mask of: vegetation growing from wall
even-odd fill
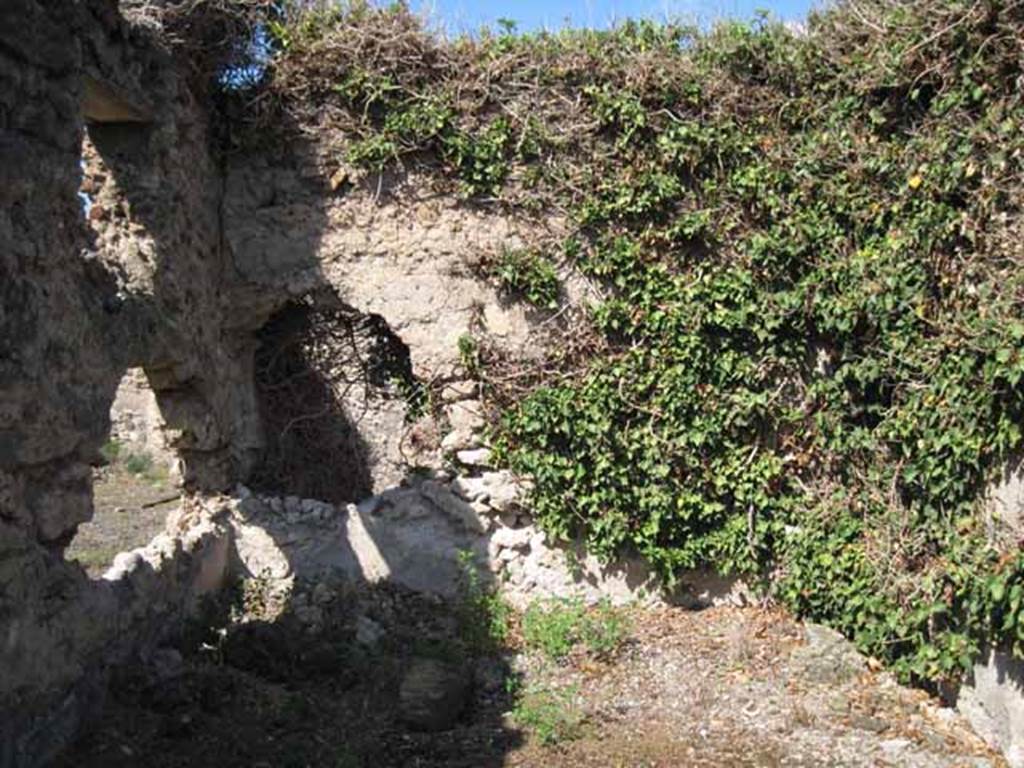
[[[531,243],[528,260],[503,263],[502,279],[542,307],[557,297],[542,265],[571,263],[605,298],[570,318],[571,354],[557,345],[525,389],[510,391],[489,375],[484,345],[465,344],[502,415],[496,437],[500,457],[535,480],[533,508],[546,529],[561,536],[579,536],[604,557],[635,548],[668,577],[699,564],[760,576],[777,597],[800,613],[833,624],[907,677],[934,681],[955,675],[988,640],[1024,646],[1024,557],[989,543],[978,501],[985,484],[1020,447],[1024,399],[1024,275],[1018,218],[1022,187],[1024,6],[1009,0],[862,0],[816,16],[799,35],[768,19],[724,24],[707,33],[677,25],[630,21],[612,30],[440,38],[400,5],[378,10],[362,4],[298,7],[270,29],[278,51],[265,92],[251,103],[248,130],[289,124],[338,141],[338,165],[428,168],[439,183],[475,204],[565,216],[574,229],[567,241]]]

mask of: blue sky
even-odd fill
[[[613,21],[629,17],[664,18],[668,16],[680,16],[688,20],[707,22],[726,17],[751,18],[757,9],[765,9],[784,20],[799,21],[805,18],[809,9],[822,6],[821,0],[503,0],[487,2],[475,0],[417,0],[412,5],[430,13],[432,18],[441,22],[452,32],[474,31],[485,23],[493,26],[496,20],[503,17],[515,20],[522,31],[550,28],[559,29],[568,21],[571,25],[603,28]]]

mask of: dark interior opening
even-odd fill
[[[256,387],[267,445],[250,481],[254,489],[340,503],[360,500],[373,494],[372,450],[360,433],[359,424],[377,402],[398,397],[407,399],[416,388],[408,349],[380,316],[361,313],[334,300],[322,305],[309,298],[289,303],[274,315],[259,332],[255,371]]]

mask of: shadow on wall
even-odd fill
[[[1015,658],[1010,651],[985,648],[969,673],[951,698],[959,711],[967,717],[979,735],[1002,752],[1011,766],[1024,765],[1024,661]]]
[[[255,377],[266,447],[249,483],[255,488],[336,502],[358,501],[371,495],[393,476],[379,432],[387,426],[401,429],[420,412],[425,400],[424,388],[413,374],[410,350],[381,317],[359,312],[340,301],[329,288],[285,305],[259,330]]]
[[[290,303],[276,313],[257,334],[259,342],[255,358],[255,380],[266,445],[250,481],[258,489],[338,502],[360,500],[373,494],[375,453],[358,429],[366,412],[415,389],[408,347],[391,332],[382,318],[363,315],[340,303],[328,290],[317,298],[309,297]]]

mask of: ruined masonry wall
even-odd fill
[[[291,144],[274,155],[232,157],[225,169],[213,158],[204,96],[153,30],[125,22],[115,0],[4,0],[0,5],[0,768],[41,765],[72,738],[101,704],[110,668],[153,651],[233,575],[269,573],[281,581],[329,571],[451,595],[459,576],[459,551],[470,550],[520,606],[538,595],[631,598],[661,594],[649,573],[633,562],[609,568],[544,539],[521,504],[522,482],[492,467],[481,439],[482,405],[458,364],[458,338],[469,332],[487,332],[515,354],[532,355],[537,324],[554,324],[505,299],[473,270],[478,259],[524,244],[541,227],[558,236],[561,221],[527,220],[476,210],[449,197],[418,194],[429,186],[415,178],[360,179],[341,167],[329,144]],[[234,483],[247,478],[265,443],[254,384],[255,333],[289,301],[324,290],[361,313],[377,316],[408,346],[415,375],[440,387],[444,416],[410,426],[405,408],[394,404],[359,413],[355,425],[370,447],[374,496],[343,507],[248,492]],[[93,581],[62,556],[78,525],[92,517],[91,471],[111,433],[110,410],[127,370],[140,369],[152,393],[167,449],[181,464],[181,481],[191,495],[163,534],[142,550],[121,554],[103,579]],[[996,654],[968,680],[966,704],[1010,756],[1021,755],[1020,696],[1006,664]],[[1006,523],[1022,508],[1023,489],[1016,481],[995,492]],[[699,601],[734,596],[728,584],[693,583]],[[569,303],[581,301],[589,286],[566,274]],[[89,198],[85,216],[79,191]]]
[[[236,364],[219,324],[219,175],[207,152],[206,115],[172,58],[147,32],[124,23],[114,1],[96,0],[68,3],[9,0],[0,4],[0,767],[41,764],[72,737],[103,699],[106,669],[147,649],[180,624],[200,594],[217,586],[221,528],[211,520],[185,515],[190,524],[123,562],[110,578],[91,582],[79,566],[65,562],[61,554],[78,525],[92,517],[91,469],[109,432],[109,414],[119,380],[129,367],[145,368],[186,469],[187,482],[198,488],[227,483],[239,452],[246,376],[235,377]],[[83,130],[87,121],[96,127],[93,146],[102,168],[92,166],[93,215],[86,221],[78,194],[82,182]]]

